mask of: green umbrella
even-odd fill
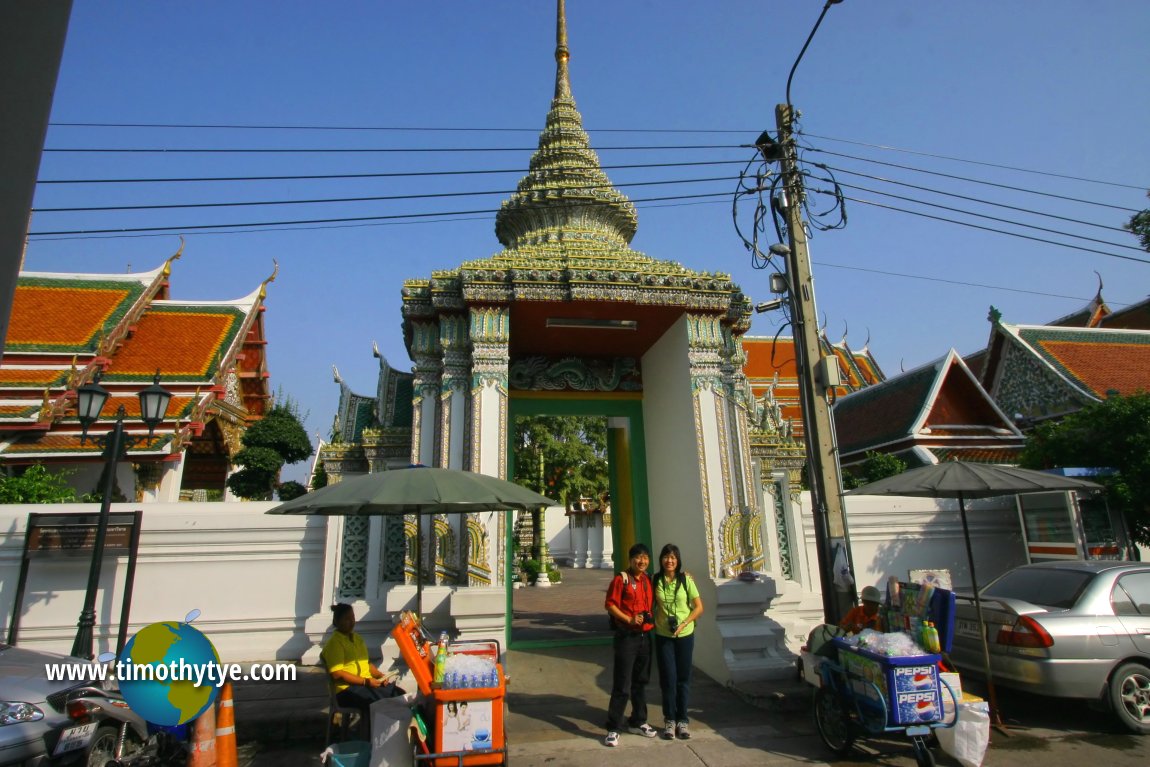
[[[267,514],[289,514],[362,516],[379,515],[386,516],[452,514],[508,510],[528,510],[556,505],[556,501],[510,482],[486,475],[460,470],[415,466],[406,468],[373,473],[348,479],[304,495],[270,509]],[[422,526],[417,524],[416,568],[417,612],[422,614]]]
[[[964,499],[991,497],[1033,492],[1067,490],[1101,490],[1101,485],[1088,481],[1044,472],[1013,467],[955,461],[946,462],[917,468],[864,485],[848,492],[849,495],[879,495],[954,498],[958,500],[975,606],[983,645],[984,666],[993,716],[1001,723],[996,701],[991,673],[988,641],[983,617]]]

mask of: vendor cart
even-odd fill
[[[820,685],[814,697],[814,717],[817,730],[825,745],[839,757],[848,753],[859,736],[902,732],[911,740],[919,767],[933,767],[934,759],[927,742],[933,728],[953,727],[959,717],[956,692],[938,673],[939,655],[930,655],[893,658],[868,652],[841,639],[831,640],[839,650],[839,661],[823,658],[818,667]],[[944,717],[944,694],[953,705],[954,715],[948,722]]]
[[[915,640],[908,643],[914,654],[892,655],[882,651],[882,634],[872,638],[868,647],[862,637],[851,639],[836,637],[829,641],[834,650],[816,662],[817,673],[808,673],[807,678],[818,686],[814,701],[814,718],[819,735],[827,747],[840,756],[848,752],[859,736],[901,732],[911,739],[918,765],[928,767],[935,763],[927,744],[933,729],[953,727],[959,719],[959,696],[949,682],[939,674],[940,652],[949,652],[953,631],[955,597],[952,592],[926,584],[910,583],[891,584],[884,609],[884,624],[890,634],[904,634]],[[922,629],[924,625],[935,626],[937,635],[935,653],[923,652]],[[953,710],[954,714],[949,719],[945,712]]]
[[[414,745],[414,764],[426,767],[480,767],[486,765],[508,765],[504,711],[506,679],[500,662],[500,644],[496,641],[461,641],[450,643],[451,653],[461,657],[468,656],[486,661],[492,670],[490,674],[450,676],[440,683],[434,681],[434,642],[415,613],[403,612],[392,632],[404,660],[414,676],[422,699],[421,714],[426,725],[426,739],[418,738]]]

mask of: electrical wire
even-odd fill
[[[59,213],[192,209],[317,204],[389,201],[398,201],[479,196],[507,196],[515,194],[515,190],[498,190],[357,197],[234,202],[157,204],[126,206],[104,206],[45,208],[34,208],[33,213]],[[706,178],[651,181],[566,187],[566,191],[572,192],[660,185],[706,183],[721,181],[730,181],[732,177],[713,177]]]
[[[997,229],[976,224],[947,218],[918,211],[914,211],[869,200],[847,196],[845,199],[874,207],[900,212],[990,232],[1071,249],[1083,252],[1093,253],[1113,258],[1143,263],[1150,264],[1150,259],[1145,259],[1103,251],[1074,244],[1064,243],[1009,231]],[[827,193],[816,189],[814,193]]]
[[[371,216],[243,223],[194,225],[178,225],[143,227],[130,227],[106,229],[45,231],[29,232],[29,237],[150,232],[186,232],[229,228],[244,229],[255,227],[282,226],[296,225],[412,219],[440,216],[454,216],[484,214],[492,215],[498,212],[497,208],[461,211],[446,211],[431,213],[418,213]],[[633,203],[721,197],[727,197],[729,192],[703,194],[669,196],[632,200]],[[561,207],[583,207],[579,203]]]
[[[974,160],[884,145],[804,133],[807,137],[856,145],[872,148],[921,156],[1018,172],[1072,180],[1088,183],[1140,190],[1145,190],[1147,185],[1136,185],[1125,183],[1092,179],[1083,177],[1025,168],[983,161]]]
[[[825,165],[821,163],[808,163],[812,166],[879,181],[895,185],[992,206],[1044,217],[1056,219],[1080,225],[1100,228],[1123,233],[1127,232],[1125,228],[1076,219],[1069,217],[991,201],[972,196],[959,194],[938,189],[909,183],[835,167]]]
[[[924,281],[935,282],[959,286],[979,288],[1047,297],[1076,300],[1085,302],[1091,299],[1086,298],[1014,288],[935,277],[888,271],[870,268],[818,261],[812,261],[814,265],[821,267],[849,270]]]
[[[879,195],[891,198],[974,217],[1021,227],[1110,246],[1144,252],[1139,246],[1116,243],[1087,236],[1074,234],[1033,224],[1029,224],[986,214],[917,199],[857,185],[843,184],[847,188]],[[807,176],[817,180],[826,182],[832,179]],[[833,194],[823,190],[811,190],[821,194]],[[841,189],[833,193],[841,197]]]
[[[161,183],[270,181],[387,178],[400,178],[508,174],[524,174],[528,170],[522,167],[514,168],[481,170],[429,171],[374,173],[257,176],[203,177],[122,178],[112,179],[42,179],[37,181],[37,185],[55,185]],[[611,170],[703,166],[742,164],[743,160],[717,160],[667,163],[647,163],[589,166],[572,166],[572,170]]]
[[[446,218],[436,218],[432,217],[416,220],[394,220],[375,222],[306,226],[274,226],[236,230],[225,229],[192,233],[188,236],[238,235],[273,232],[331,230],[365,228],[387,226],[406,226],[460,222],[479,221],[490,222],[490,217],[486,211],[477,215],[463,215]],[[101,234],[66,236],[39,236],[36,242],[50,242],[84,240],[127,239],[170,237],[171,233],[166,231],[157,233],[123,234]],[[726,203],[723,199],[686,202],[670,202],[635,206],[646,211],[662,208],[685,207]],[[445,213],[438,215],[450,216]]]
[[[142,148],[105,148],[49,147],[43,149],[43,153],[127,154],[342,154],[458,153],[535,152],[539,147],[452,147],[432,148],[428,147],[326,148],[167,148],[160,147]],[[669,150],[733,149],[742,149],[745,145],[631,145],[627,146],[597,146],[594,151]]]
[[[50,122],[49,127],[139,128],[160,129],[215,129],[238,130],[292,130],[315,131],[382,132],[484,132],[501,133],[516,132],[538,134],[540,128],[486,127],[377,126],[275,125],[170,123],[116,123],[94,122]],[[584,127],[588,133],[653,133],[676,134],[747,134],[751,131],[732,129],[599,128]]]
[[[1136,209],[1113,205],[1085,199],[1032,190],[1004,184],[987,181],[935,171],[931,171],[910,166],[865,158],[809,147],[807,151],[814,152],[891,167],[973,183],[1073,202],[1098,206],[1133,213],[1140,212]]]

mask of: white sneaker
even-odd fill
[[[619,742],[619,733],[615,731],[611,731],[607,733],[604,743],[607,747],[617,747]]]
[[[690,739],[691,735],[689,731],[689,723],[684,721],[685,722],[679,722],[677,726],[678,730],[678,738],[683,740]]]
[[[674,740],[676,736],[676,722],[671,719],[665,720],[665,724],[662,736],[665,739]]]
[[[650,738],[655,738],[658,734],[656,729],[652,727],[647,723],[643,723],[637,726],[628,725],[628,732],[645,737]]]

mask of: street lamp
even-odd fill
[[[117,464],[121,455],[144,439],[124,433],[123,423],[126,412],[122,403],[116,411],[116,419],[112,432],[91,438],[104,448],[105,468],[100,514],[96,532],[84,604],[80,617],[71,656],[90,659],[94,658],[93,645],[93,629],[95,621],[95,606]],[[77,411],[82,428],[81,445],[87,440],[89,427],[96,422],[110,395],[99,383],[98,373],[93,380],[77,389]],[[172,396],[170,392],[159,385],[160,374],[157,370],[153,383],[138,393],[142,419],[148,427],[148,440],[153,437],[155,429],[164,419]]]

